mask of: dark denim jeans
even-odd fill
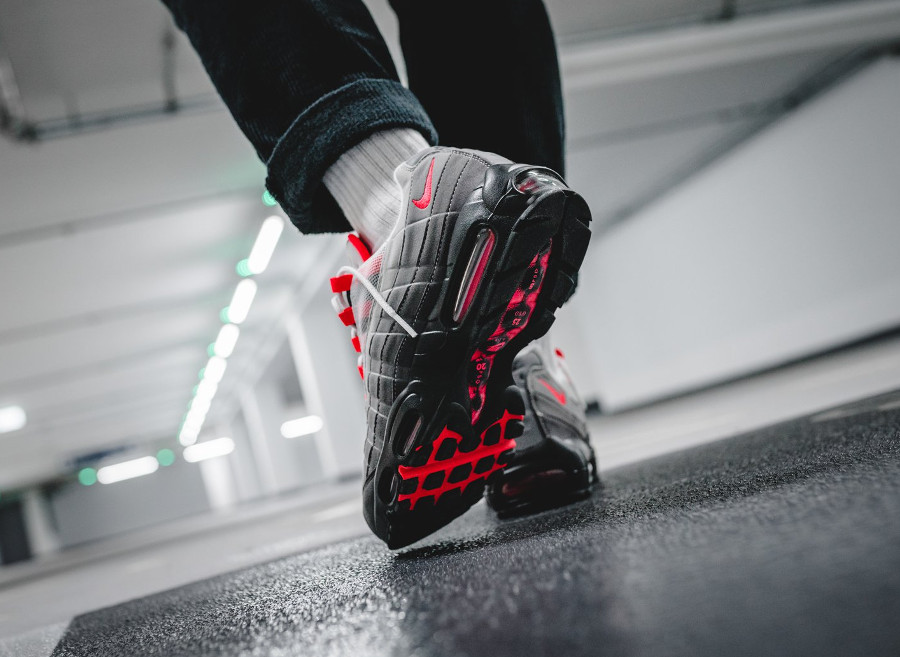
[[[541,0],[390,0],[399,22],[402,47],[411,89],[402,86],[385,44],[362,0],[163,0],[191,41],[228,108],[268,168],[267,187],[300,230],[307,233],[345,231],[351,229],[321,181],[325,171],[342,153],[377,130],[406,126],[421,131],[429,142],[496,152],[515,161],[548,166],[562,173],[564,133],[561,92],[556,50],[547,14]]]

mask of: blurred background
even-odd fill
[[[131,0],[0,0],[0,563],[0,587],[146,545],[223,527],[269,548],[246,558],[256,560],[291,550],[321,522],[348,517],[347,533],[362,525],[355,497],[305,515],[296,509],[359,486],[364,422],[355,356],[330,304],[327,281],[342,261],[343,236],[301,238],[263,190],[264,169],[216,95],[192,49],[159,2]],[[594,214],[594,237],[575,300],[561,312],[555,336],[589,405],[600,467],[612,467],[900,387],[900,112],[900,2],[787,0],[547,0],[559,41],[567,107],[569,183],[586,195]],[[131,563],[129,573],[145,573],[146,591],[245,562],[217,558],[207,545],[177,570],[174,557]],[[396,25],[385,1],[369,3],[396,55]],[[16,614],[0,604],[0,631],[24,630],[37,616]],[[249,523],[276,517],[266,530]],[[80,605],[111,603],[113,594]]]

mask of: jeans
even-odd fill
[[[420,131],[430,143],[492,151],[515,161],[547,166],[563,173],[564,124],[557,55],[548,16],[541,0],[456,0],[447,3],[424,0],[390,0],[399,21],[401,45],[408,72],[409,90],[402,85],[385,43],[362,0],[163,0],[194,46],[222,99],[268,169],[266,186],[297,227],[304,233],[349,231],[349,225],[322,182],[322,175],[345,151],[378,130],[407,127]]]

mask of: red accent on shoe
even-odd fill
[[[422,209],[427,208],[431,201],[432,195],[432,182],[434,166],[436,158],[433,158],[430,165],[428,173],[426,178],[424,191],[422,196],[418,199],[411,200],[412,202],[417,208]]]
[[[565,357],[564,353],[558,348],[556,348],[555,351],[556,356],[557,356],[562,359],[566,358]]]
[[[361,366],[362,365],[358,366],[358,371],[361,378],[362,379],[364,380],[365,379],[363,367]]]
[[[353,278],[353,274],[345,274],[343,275],[330,278],[331,289],[333,293],[341,293],[349,291],[352,283]]]
[[[364,262],[371,257],[371,253],[369,249],[359,236],[351,232],[348,236],[348,241],[356,250]]]
[[[361,345],[359,337],[352,337],[351,341],[356,352],[360,353],[361,351]]]
[[[470,306],[474,298],[479,287],[480,282],[485,272],[492,253],[495,242],[495,237],[493,231],[488,231],[488,238],[474,272],[470,281],[467,282],[468,286],[465,292],[465,297],[462,306],[459,311],[458,318],[455,315],[454,320],[461,321],[466,317]],[[466,280],[462,283],[466,284]]]
[[[556,399],[561,405],[566,405],[566,396],[564,393],[557,390],[553,387],[546,381],[542,379],[538,379],[548,390]]]
[[[485,344],[475,350],[470,360],[469,373],[469,393],[472,411],[472,423],[476,422],[485,403],[487,383],[494,359],[503,348],[525,328],[536,306],[547,269],[552,243],[535,256],[526,270],[519,287],[513,295],[497,327]]]
[[[354,325],[355,320],[352,308],[347,307],[337,315],[345,326],[350,326]]]
[[[472,452],[461,452],[458,448],[463,439],[461,435],[445,427],[441,433],[434,441],[432,453],[427,462],[420,466],[398,466],[398,473],[403,480],[417,480],[416,490],[412,493],[398,495],[398,503],[409,499],[411,511],[420,499],[433,496],[436,502],[443,494],[455,490],[462,491],[473,482],[480,479],[487,479],[493,472],[503,469],[506,464],[497,463],[498,457],[509,450],[513,450],[516,444],[515,439],[506,438],[507,426],[510,421],[523,419],[523,415],[512,415],[507,409],[501,418],[485,430],[481,435],[481,444]],[[438,449],[445,439],[454,440],[457,444],[457,451],[451,458],[443,460],[436,460]],[[424,489],[425,478],[436,472],[444,472],[442,484],[435,489]],[[485,434],[496,424],[500,425],[500,439],[497,444],[489,446],[484,445]],[[460,465],[469,465],[471,469],[468,476],[460,481],[449,482],[450,473]],[[491,467],[480,473],[475,472],[476,463],[489,456],[492,461]]]

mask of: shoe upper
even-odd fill
[[[365,447],[366,476],[371,475],[383,445],[388,417],[395,400],[409,383],[414,356],[428,346],[429,330],[437,330],[448,281],[448,247],[457,216],[466,202],[470,202],[474,191],[482,185],[489,165],[508,162],[492,154],[435,147],[400,165],[395,172],[395,178],[402,190],[401,208],[397,223],[380,248],[370,255],[361,240],[351,238],[349,252],[351,268],[344,268],[332,287],[336,291],[335,306],[345,324],[349,325],[354,346],[360,353],[359,366],[364,382],[368,432]]]
[[[585,405],[574,385],[561,350],[550,348],[545,338],[531,343],[517,355],[513,365],[513,379],[526,393],[525,433],[517,440],[517,462],[524,460],[549,437],[565,440],[589,441],[585,412]]]

